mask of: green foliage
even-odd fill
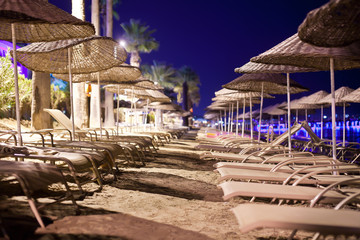
[[[149,30],[149,26],[148,26],[144,23],[142,23],[138,20],[130,19],[129,23],[122,23],[121,26],[125,32],[123,36],[127,43],[126,50],[130,52],[136,51],[137,52],[142,52],[149,53],[153,50],[159,49],[158,48],[160,43],[156,41],[154,37],[150,36],[157,30]]]
[[[161,86],[165,88],[173,88],[175,84],[176,78],[176,69],[175,69],[170,65],[168,65],[164,63],[159,63],[155,61],[153,61],[153,65],[144,65],[141,67],[143,74],[146,78],[148,78],[154,82],[156,82]]]
[[[0,111],[5,112],[10,110],[15,107],[15,93],[14,72],[14,68],[12,67],[12,63],[10,59],[9,48],[5,57],[0,57],[0,87],[1,85],[0,92]],[[19,94],[21,108],[26,105],[30,105],[31,101],[31,95],[32,87],[31,80],[25,78],[23,74],[18,74]]]
[[[177,80],[177,84],[174,88],[174,90],[177,94],[178,98],[178,102],[180,103],[184,100],[182,95],[183,91],[183,83],[186,82],[188,86],[188,96],[189,96],[192,103],[198,105],[200,100],[199,88],[200,82],[199,77],[195,71],[189,67],[187,66],[182,66],[178,71]]]
[[[70,94],[68,89],[68,85],[67,87],[64,91],[59,89],[59,86],[55,86],[54,84],[51,84],[51,104],[52,108],[57,109],[61,109],[62,107],[67,108],[70,104]]]

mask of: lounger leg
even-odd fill
[[[292,240],[296,233],[297,233],[297,229],[295,229],[295,231],[294,229],[290,235],[289,234],[288,240]]]
[[[38,222],[41,227],[41,228],[45,228],[45,226],[37,209],[33,200],[29,198],[28,197],[28,201],[31,209],[34,215]]]

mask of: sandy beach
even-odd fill
[[[175,140],[171,143],[161,147],[155,159],[148,159],[145,167],[135,167],[123,166],[117,174],[117,180],[112,182],[111,177],[106,177],[106,182],[102,191],[95,191],[99,187],[94,183],[86,184],[84,187],[88,193],[86,197],[76,200],[82,212],[77,216],[73,206],[65,203],[52,205],[45,209],[42,213],[47,225],[45,229],[39,228],[19,187],[2,184],[1,189],[0,209],[4,224],[13,239],[177,239],[285,239],[291,231],[271,229],[265,229],[251,232],[244,234],[239,231],[239,225],[230,209],[241,203],[248,202],[248,199],[238,198],[227,202],[222,199],[222,190],[217,187],[219,175],[214,172],[213,165],[216,161],[205,161],[199,159],[199,152],[194,147],[198,144],[195,140],[196,132],[191,130],[187,135]],[[301,239],[311,236],[311,233],[298,233],[297,237]],[[41,200],[46,200],[50,193],[46,192],[41,195]]]

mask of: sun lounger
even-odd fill
[[[249,181],[262,181],[271,182],[286,183],[293,182],[297,184],[309,184],[317,186],[318,185],[328,185],[340,181],[340,180],[353,179],[357,175],[330,175],[335,172],[338,173],[351,171],[355,171],[360,172],[359,167],[349,168],[346,164],[344,169],[342,169],[339,166],[343,164],[334,164],[331,166],[335,166],[338,168],[321,168],[329,165],[323,165],[319,164],[321,165],[308,166],[295,171],[293,173],[277,172],[271,172],[259,170],[244,169],[232,168],[225,168],[227,167],[218,168],[214,170],[220,174],[219,182],[228,180]],[[309,169],[315,169],[307,173]],[[303,171],[307,174],[302,174]]]
[[[266,198],[275,199],[296,200],[303,201],[310,201],[314,199],[317,195],[322,193],[324,189],[314,187],[304,186],[296,186],[276,184],[256,183],[246,182],[229,181],[217,185],[223,190],[224,194],[223,199],[228,200],[234,197],[239,197],[237,196],[246,197]],[[360,188],[356,190],[352,188],[347,189],[343,187],[342,189],[332,190],[328,190],[324,193],[320,199],[320,203],[337,203],[341,201],[345,197],[347,193],[356,191],[360,192]],[[359,185],[360,181],[360,177],[352,180],[351,182]],[[346,184],[340,181],[339,184]],[[338,185],[334,183],[333,187]]]
[[[360,235],[360,212],[358,211],[342,209],[343,210],[339,210],[320,208],[311,208],[287,206],[279,206],[263,204],[241,204],[232,210],[238,221],[242,234],[252,230],[265,228],[288,229],[292,230],[296,229],[315,232],[319,232],[324,235],[328,234],[343,235]]]
[[[96,181],[99,185],[99,190],[103,187],[101,175],[98,170],[98,168],[103,166],[107,167],[111,171],[112,171],[110,163],[106,156],[100,152],[86,152],[77,150],[69,149],[48,148],[23,146],[21,147],[0,143],[0,149],[10,149],[10,151],[0,154],[0,157],[5,157],[28,159],[36,159],[44,162],[48,162],[52,164],[55,164],[59,167],[66,167],[69,171],[74,180],[78,187],[81,193],[83,193],[81,185],[85,184],[91,181]],[[82,173],[93,173],[94,176],[91,180],[87,181],[80,182],[78,176],[76,175]],[[114,174],[113,172],[110,173]]]
[[[153,144],[152,140],[150,136],[140,135],[128,135],[130,134],[119,136],[114,136],[110,139],[110,134],[103,134],[108,137],[101,139],[100,142],[118,144],[127,151],[132,153],[133,157],[138,157],[142,164],[144,163],[142,158],[145,156],[144,151],[148,151],[152,154],[151,146],[153,151],[157,151]],[[61,124],[70,132],[72,128],[72,124],[69,118],[65,115],[59,110],[55,109],[44,109],[44,111],[48,113]],[[98,129],[91,129],[81,130],[76,127],[77,138],[82,139],[88,139],[91,141],[97,141],[98,132],[97,134]],[[98,141],[94,143],[95,145]]]
[[[22,162],[8,161],[0,160],[0,175],[5,176],[12,176],[16,178],[20,185],[27,199],[31,209],[36,219],[41,227],[45,228],[44,223],[40,215],[39,210],[47,205],[57,202],[59,202],[70,199],[78,211],[79,209],[69,188],[60,170],[56,166],[47,164],[40,163]],[[50,203],[40,204],[36,199],[33,194],[35,191],[46,188],[50,185],[54,183],[58,183],[60,182],[65,186],[66,190],[66,195],[60,198],[55,201]]]

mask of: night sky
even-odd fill
[[[115,8],[120,17],[119,21],[114,19],[114,40],[120,40],[122,33],[121,22],[128,22],[131,18],[139,19],[157,31],[153,35],[160,44],[159,50],[141,54],[142,64],[151,64],[153,60],[170,64],[177,68],[187,65],[196,71],[200,78],[201,84],[200,90],[201,98],[199,106],[194,108],[194,115],[203,115],[205,107],[210,104],[215,91],[220,90],[222,85],[231,81],[240,75],[234,72],[234,68],[239,67],[248,62],[250,58],[267,50],[294,34],[308,12],[326,3],[326,0],[275,0],[271,1],[265,0],[176,0],[122,0],[121,4]],[[292,99],[313,93],[319,90],[330,92],[330,72],[318,72],[316,73],[298,73],[289,75],[294,80],[311,89],[309,93],[292,95]],[[360,86],[358,82],[360,70],[356,70],[335,72],[336,89],[342,86],[347,86],[355,89]],[[49,0],[49,2],[71,13],[71,0]],[[286,95],[276,95],[276,99],[264,101],[265,106],[286,100]],[[91,0],[85,0],[86,8],[86,20],[91,22]],[[360,104],[353,104],[348,110],[352,115],[360,109]]]

